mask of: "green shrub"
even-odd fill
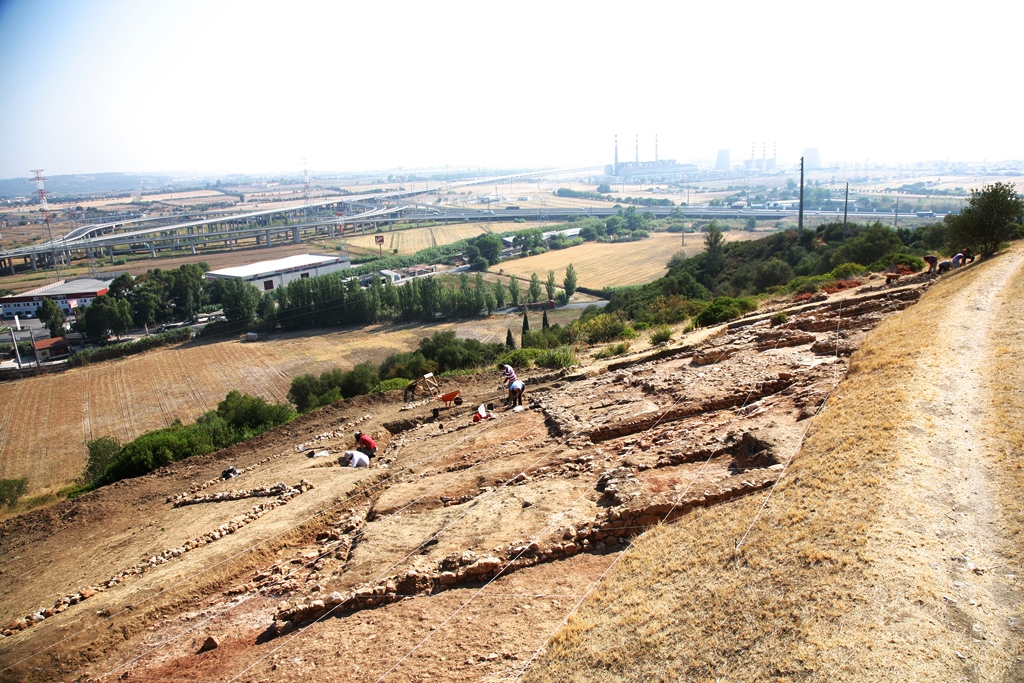
[[[564,346],[559,348],[550,350],[543,351],[536,360],[536,365],[543,368],[554,369],[563,368],[573,366],[578,364],[578,359],[574,349],[570,346]]]
[[[771,316],[770,323],[772,326],[776,326],[784,324],[787,322],[787,315],[784,311],[780,311],[775,313]]]
[[[720,323],[737,318],[745,313],[756,309],[756,305],[753,300],[746,298],[716,297],[704,310],[695,317],[695,323],[701,327]]]
[[[379,393],[393,390],[402,389],[404,390],[411,380],[403,377],[394,377],[394,378],[383,380],[373,387],[371,393]]]
[[[20,497],[24,495],[27,491],[28,479],[25,477],[15,479],[0,479],[0,503],[9,507],[16,505]]]
[[[816,293],[820,287],[820,283],[825,279],[819,276],[815,277],[809,276],[799,276],[790,281],[789,286],[789,291],[796,294],[811,293]]]
[[[110,345],[100,348],[87,350],[75,353],[71,356],[68,362],[69,367],[80,367],[91,363],[104,361],[142,353],[151,349],[191,340],[193,336],[192,328],[188,326],[162,333],[155,334],[135,340],[119,344]]]
[[[572,336],[580,338],[591,344],[610,342],[619,339],[630,339],[635,338],[636,332],[628,323],[625,316],[615,313],[600,313],[586,319],[582,318],[569,324],[568,328],[571,332]]]
[[[835,280],[844,280],[864,274],[867,269],[859,264],[847,262],[835,267],[828,275],[829,278]]]
[[[286,405],[267,403],[264,399],[232,390],[219,404],[216,411],[210,411],[199,418],[194,424],[184,425],[177,421],[167,428],[151,431],[122,446],[115,452],[116,440],[102,437],[89,443],[89,463],[85,472],[97,472],[103,460],[107,462],[101,474],[92,480],[93,485],[103,485],[124,479],[141,476],[159,467],[193,456],[212,452],[249,438],[293,419],[297,413]]]
[[[87,442],[88,457],[86,467],[83,474],[83,481],[92,483],[100,478],[110,463],[114,459],[123,446],[118,439],[108,435]]]
[[[903,253],[892,253],[872,263],[867,269],[874,272],[881,272],[892,266],[903,265],[910,268],[915,272],[919,272],[925,268],[924,260],[914,255]]]
[[[528,368],[534,365],[539,357],[545,354],[547,350],[535,348],[520,348],[502,355],[499,359],[498,366],[506,364],[510,365],[514,368]]]
[[[603,359],[612,357],[622,355],[628,352],[630,345],[629,341],[610,345],[600,351],[594,355],[594,359]]]
[[[667,325],[662,325],[653,329],[650,334],[650,340],[652,344],[661,344],[670,341],[672,337],[672,329]]]

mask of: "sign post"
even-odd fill
[[[383,235],[375,235],[375,243],[379,246],[380,255],[382,258],[382,250],[383,244],[385,240]]]

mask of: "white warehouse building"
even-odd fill
[[[204,276],[209,279],[239,279],[251,284],[261,291],[272,291],[294,280],[318,276],[350,268],[351,262],[349,256],[341,256],[310,254],[302,254],[240,266],[221,269],[207,272]]]

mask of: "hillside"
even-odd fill
[[[1024,289],[1019,249],[937,281],[919,275],[907,285],[887,287],[880,280],[790,309],[784,325],[756,316],[695,333],[666,347],[566,373],[527,371],[527,409],[475,423],[470,418],[478,403],[497,402],[496,374],[461,379],[464,405],[431,414],[434,403],[378,394],[332,404],[229,450],[195,458],[2,523],[0,545],[5,580],[0,587],[0,680],[321,680],[356,681],[788,679],[949,680],[997,678],[1020,653],[1018,576],[1020,519],[1007,511],[1020,494],[1019,433],[1011,428],[1024,411],[1019,389],[1021,327],[1011,297]],[[382,451],[369,470],[337,467],[335,460],[357,429],[376,435]],[[229,463],[244,471],[236,480],[217,477]],[[198,652],[210,636],[217,647]],[[993,468],[971,467],[981,457]]]
[[[837,386],[770,500],[756,495],[732,505],[700,510],[688,522],[664,527],[639,539],[523,679],[537,681],[696,680],[969,680],[1024,681],[1024,641],[1021,637],[1022,585],[1022,449],[1024,325],[1018,311],[1024,288],[1024,254],[1019,246],[987,263],[943,280],[915,307],[886,321],[854,356],[849,377]]]

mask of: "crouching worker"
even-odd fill
[[[377,443],[368,435],[364,434],[360,431],[355,433],[356,446],[357,450],[372,458],[377,455]]]
[[[355,450],[346,450],[341,457],[348,467],[369,467],[369,458],[362,452]]]
[[[522,406],[522,398],[525,387],[523,380],[515,380],[510,384],[508,398],[506,402],[506,407]]]
[[[937,270],[938,262],[938,258],[933,255],[927,255],[922,258],[928,265],[927,274],[931,274]]]

